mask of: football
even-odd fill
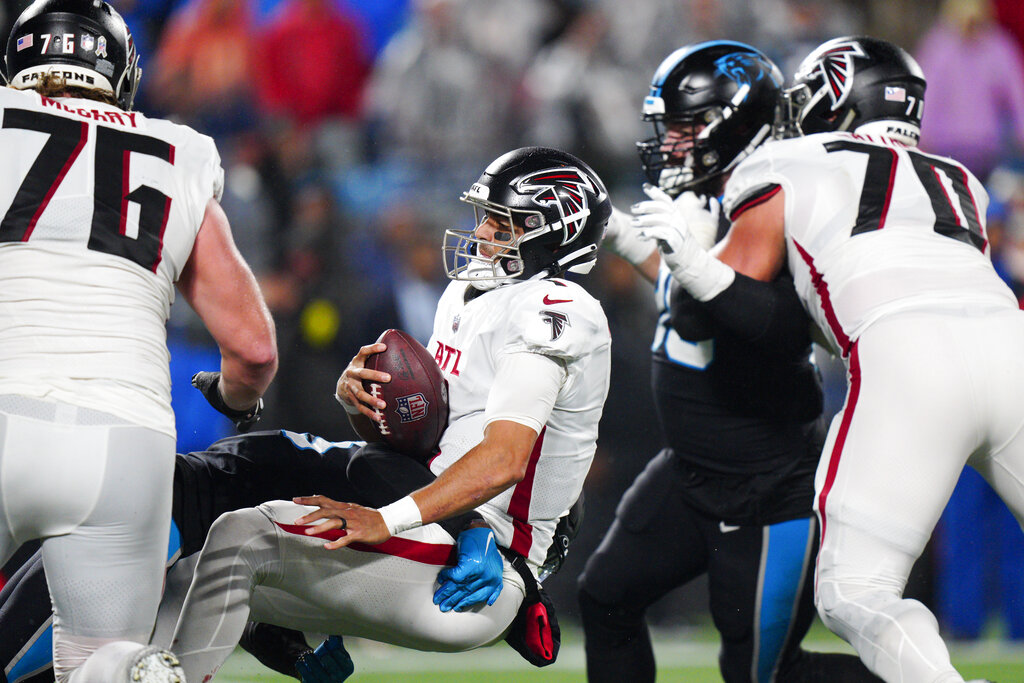
[[[378,413],[384,418],[376,425],[385,443],[395,450],[424,463],[436,454],[440,437],[447,425],[449,412],[447,383],[432,355],[413,337],[401,330],[388,329],[381,334],[377,341],[387,344],[387,351],[369,356],[364,367],[391,374],[391,381],[386,383],[363,381],[364,389],[369,393],[384,400],[387,407]]]

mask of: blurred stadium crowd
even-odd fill
[[[281,360],[261,427],[309,431],[335,441],[354,437],[332,397],[336,377],[356,350],[390,326],[404,329],[425,342],[430,335],[434,305],[446,281],[441,265],[440,238],[445,227],[468,227],[473,213],[457,201],[487,163],[506,149],[543,143],[573,152],[595,167],[621,209],[641,198],[642,175],[634,143],[650,135],[638,112],[654,69],[676,47],[699,40],[730,38],[754,44],[775,59],[789,78],[802,56],[830,36],[867,33],[899,42],[918,58],[929,80],[922,149],[955,156],[988,182],[992,198],[989,226],[994,261],[1019,296],[1024,295],[1024,7],[1016,0],[262,0],[111,0],[132,27],[144,74],[135,108],[184,122],[216,139],[227,175],[224,201],[239,249],[257,274],[277,323]],[[661,446],[649,394],[649,347],[654,318],[653,296],[628,265],[610,256],[586,283],[605,305],[613,335],[612,392],[607,401],[599,450],[587,487],[587,521],[563,572],[548,583],[568,618],[573,614],[575,576],[608,525],[621,493]],[[1024,639],[1024,537],[977,477],[963,483],[922,570],[921,591],[955,637],[976,638],[990,621],[984,607],[988,595],[1006,610],[1005,633]],[[213,368],[219,356],[186,304],[174,306],[169,332],[180,451],[201,449],[230,428],[188,384],[193,371]],[[672,624],[701,607],[683,595],[651,616]],[[6,0],[2,35],[26,0]],[[840,398],[844,379],[823,358],[823,370]],[[1001,520],[983,526],[997,538],[979,541],[978,518]],[[983,559],[962,568],[964,552]]]

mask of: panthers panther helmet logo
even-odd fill
[[[748,52],[735,52],[720,57],[715,61],[715,65],[719,72],[741,85],[751,86],[756,82],[767,76],[777,85],[782,85],[776,81],[775,70],[772,65],[761,55]]]
[[[561,245],[571,242],[578,234],[590,214],[590,210],[586,192],[599,195],[601,194],[588,174],[575,167],[557,167],[531,173],[517,181],[516,190],[524,195],[533,191],[532,201],[542,207],[556,207],[559,213],[562,232]],[[527,229],[540,227],[540,225],[531,225],[527,222]]]

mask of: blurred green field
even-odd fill
[[[510,648],[503,644],[467,653],[453,654],[423,653],[356,639],[345,639],[355,664],[357,670],[348,683],[515,683],[526,680],[539,683],[585,683],[581,633],[576,628],[564,627],[559,660],[552,666],[541,669],[530,667]],[[708,625],[653,633],[659,670],[658,681],[694,683],[722,683],[716,667],[717,637],[712,628]],[[969,643],[950,643],[955,665],[967,679],[983,677],[1000,683],[1024,682],[1024,645],[1008,643],[993,635],[983,640]],[[294,683],[295,679],[280,676],[264,668],[245,652],[238,649],[215,679],[216,683]],[[804,643],[806,649],[821,651],[852,652],[849,646],[816,622]]]

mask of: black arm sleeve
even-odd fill
[[[671,295],[671,325],[682,338],[692,340],[712,338],[714,329],[726,330],[737,339],[757,346],[767,353],[787,357],[794,357],[805,353],[811,342],[809,319],[795,291],[791,277],[785,272],[770,282],[762,282],[737,273],[734,282],[716,297],[707,302],[698,302],[675,282]]]
[[[682,339],[692,342],[697,342],[713,338],[718,328],[717,323],[704,303],[699,302],[686,290],[673,280],[670,297],[671,303],[671,326]]]

